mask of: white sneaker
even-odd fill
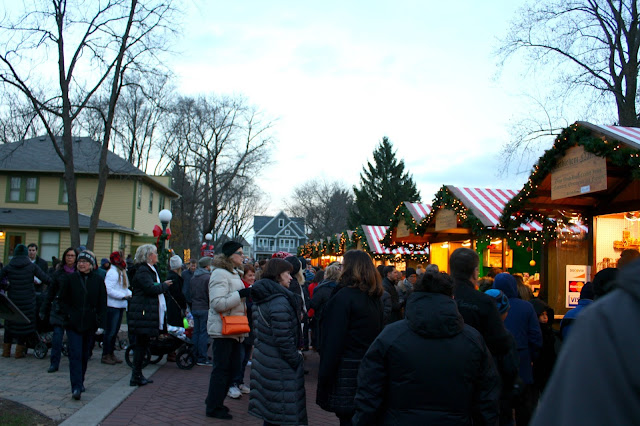
[[[250,392],[250,388],[247,386],[243,384],[240,384],[238,387],[241,393],[245,394],[249,394]]]
[[[236,386],[231,386],[228,391],[227,396],[231,398],[236,399],[240,398],[242,393],[241,392]]]

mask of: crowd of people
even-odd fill
[[[29,321],[5,321],[3,357],[9,357],[16,342],[14,358],[23,358],[40,321],[53,329],[49,373],[58,372],[64,333],[67,338],[72,399],[81,400],[87,367],[97,336],[103,339],[101,363],[112,365],[123,363],[113,352],[125,311],[133,357],[130,386],[144,386],[154,381],[142,375],[143,360],[152,339],[183,324],[185,315],[193,318],[193,355],[198,366],[212,367],[204,409],[208,417],[230,420],[234,417],[223,401],[249,395],[249,413],[269,425],[300,425],[308,423],[305,384],[305,351],[314,350],[320,355],[315,404],[336,415],[340,425],[401,424],[519,425],[573,422],[578,414],[585,424],[600,424],[612,419],[639,419],[633,365],[637,344],[623,354],[618,350],[632,338],[617,321],[637,318],[639,252],[625,249],[617,267],[604,269],[582,287],[579,304],[554,328],[555,313],[541,297],[535,297],[519,275],[493,270],[485,277],[479,278],[479,256],[473,249],[459,248],[451,254],[446,274],[434,264],[399,271],[392,265],[376,267],[367,252],[352,249],[323,269],[312,267],[306,259],[282,251],[261,262],[249,262],[240,243],[228,241],[216,256],[190,260],[186,266],[178,256],[170,257],[168,278],[162,281],[157,269],[158,253],[154,244],[140,245],[132,262],[116,251],[99,263],[91,250],[67,248],[53,269],[37,256],[37,245],[17,245],[9,264],[0,270],[0,286]],[[583,374],[592,358],[617,360],[607,372]],[[588,410],[591,418],[572,409],[586,399],[602,402],[602,410]],[[615,389],[625,389],[631,396],[616,398]],[[249,384],[244,381],[246,366],[251,365]]]

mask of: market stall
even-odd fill
[[[506,228],[516,223],[532,221],[543,223],[545,240],[549,242],[545,247],[542,275],[542,280],[548,294],[548,302],[560,315],[576,304],[580,289],[585,282],[590,281],[596,272],[606,267],[615,267],[622,249],[640,247],[640,128],[612,126],[600,126],[585,122],[577,122],[562,131],[551,148],[539,159],[523,189],[506,205],[500,221]]]
[[[397,206],[391,219],[388,227],[383,238],[383,244],[389,245],[396,244],[397,241],[402,241],[401,246],[407,246],[410,244],[420,245],[422,247],[426,242],[423,236],[416,234],[416,229],[418,225],[431,211],[431,205],[428,204],[416,203],[405,201]]]
[[[539,234],[543,227],[537,222],[523,223],[511,229],[505,229],[499,225],[499,220],[505,204],[515,195],[517,191],[505,189],[468,188],[445,185],[438,191],[433,202],[431,212],[415,227],[415,235],[422,239],[418,242],[413,243],[397,235],[387,235],[387,239],[383,241],[393,247],[406,247],[417,249],[424,247],[428,244],[430,248],[430,263],[437,264],[442,271],[448,271],[448,262],[450,254],[457,248],[464,247],[475,249],[481,258],[479,275],[484,276],[490,267],[495,267],[512,272],[518,272],[533,278],[539,271],[537,259],[540,253]]]
[[[380,241],[388,230],[388,226],[374,226],[362,225],[355,230],[352,236],[352,247],[366,251],[370,254],[376,265],[387,265],[392,264],[400,271],[405,271],[407,267],[414,267],[418,264],[427,261],[429,256],[428,247],[418,250],[413,250],[403,247],[389,248],[383,245]]]

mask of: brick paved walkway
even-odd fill
[[[190,370],[179,370],[174,363],[166,363],[153,376],[154,383],[137,389],[100,424],[104,426],[137,425],[185,425],[214,424],[237,425],[262,425],[262,421],[248,414],[248,394],[237,400],[226,398],[225,403],[230,409],[234,419],[230,421],[216,420],[205,416],[205,406],[204,401],[207,393],[211,367],[197,366]],[[323,411],[315,403],[319,356],[315,353],[307,352],[306,368],[311,372],[305,376],[307,407],[310,425],[338,425],[339,421],[334,414]],[[245,383],[249,383],[249,367],[247,373]]]

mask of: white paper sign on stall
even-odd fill
[[[577,306],[580,298],[580,293],[583,286],[588,280],[590,276],[590,265],[566,265],[566,308],[573,308]]]

